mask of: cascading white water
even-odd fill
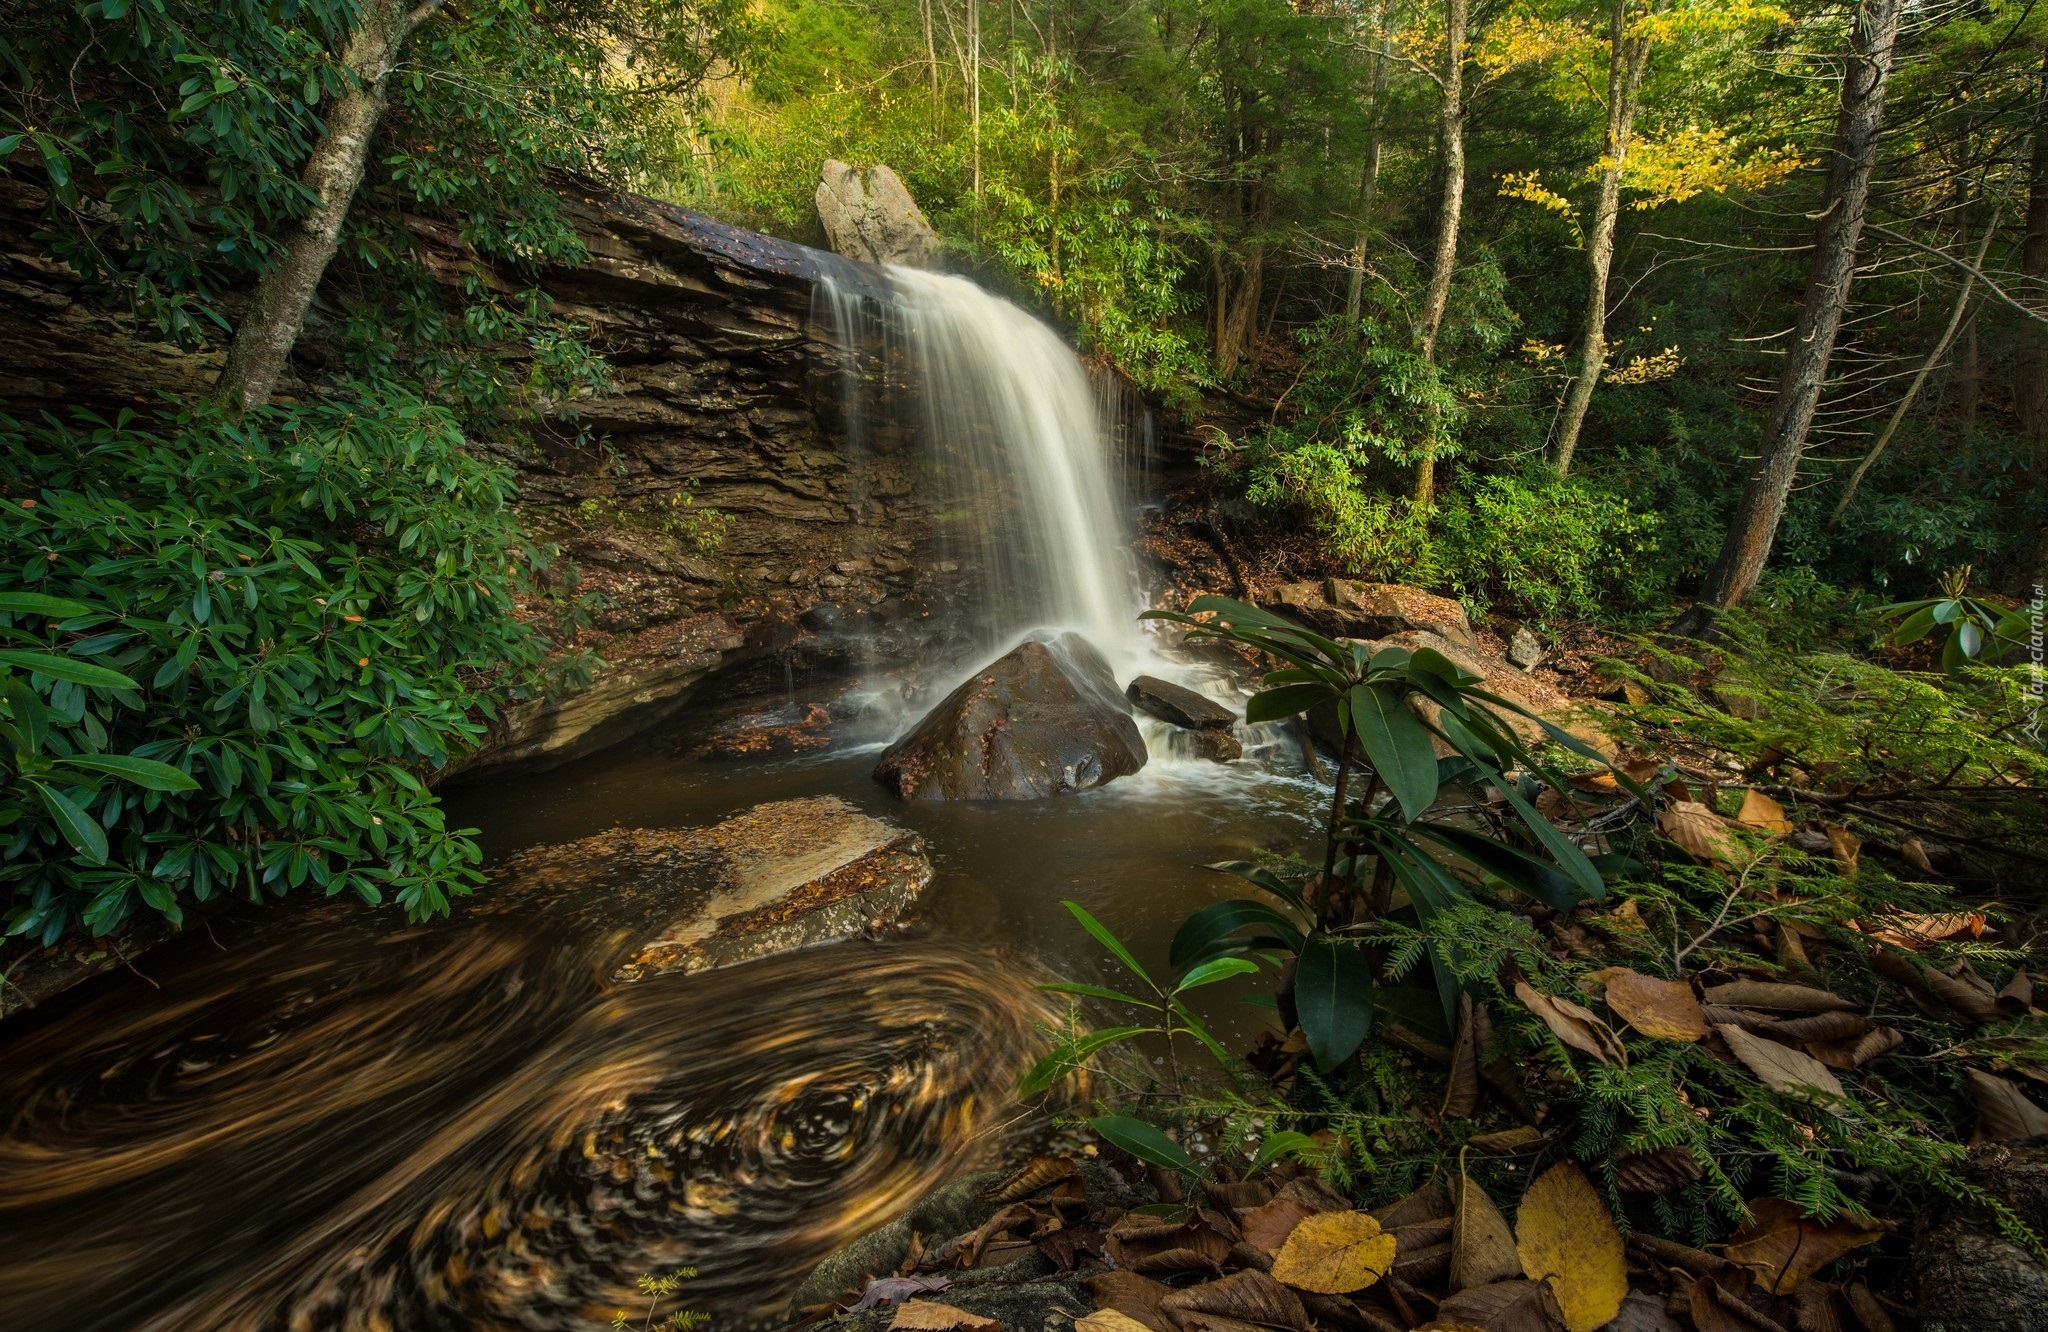
[[[1148,656],[1136,618],[1145,603],[1131,548],[1125,480],[1116,474],[1095,389],[1075,353],[1043,322],[962,277],[891,266],[887,302],[823,279],[819,294],[842,345],[880,355],[886,380],[891,361],[907,360],[924,432],[923,486],[934,507],[937,551],[972,587],[975,661],[957,663],[966,670],[1027,631],[1056,628],[1078,630],[1126,676]],[[876,409],[863,399],[863,382],[856,370],[849,382],[847,421],[850,443],[862,447]]]

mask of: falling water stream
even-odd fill
[[[1161,726],[1147,732],[1155,759],[1141,774],[1078,796],[1020,806],[899,805],[870,780],[877,714],[852,712],[821,751],[735,762],[702,743],[722,727],[768,724],[811,701],[792,696],[711,709],[555,772],[457,788],[446,795],[453,824],[478,827],[489,858],[614,827],[702,825],[765,800],[832,793],[921,833],[938,872],[909,929],[890,941],[846,943],[710,974],[617,985],[605,980],[645,908],[603,898],[482,912],[411,928],[387,913],[331,904],[215,923],[0,1030],[0,1327],[10,1332],[251,1329],[599,1329],[632,1303],[636,1277],[696,1267],[688,1301],[727,1320],[773,1318],[808,1267],[942,1180],[1001,1151],[1013,1086],[1052,1011],[1032,983],[1048,971],[1124,982],[1057,904],[1077,899],[1159,965],[1175,921],[1230,886],[1198,865],[1307,843],[1312,789],[1280,764],[1177,760]],[[890,402],[858,366],[849,374],[849,447],[857,450],[878,413],[918,412],[941,555],[967,579],[955,654],[937,674],[956,678],[1031,631],[1075,629],[1092,639],[1125,679],[1142,668],[1225,694],[1222,675],[1163,653],[1136,622],[1145,595],[1130,547],[1128,479],[1117,472],[1089,375],[1051,329],[961,278],[893,268],[888,298],[820,284],[820,305],[844,341],[914,368],[915,392]],[[1206,992],[1223,1032],[1244,1039],[1265,1020],[1222,986]]]

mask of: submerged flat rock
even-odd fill
[[[484,912],[506,912],[530,903],[564,904],[625,922],[631,933],[627,956],[610,972],[612,981],[632,981],[663,974],[701,972],[861,935],[896,921],[929,883],[933,873],[918,836],[832,796],[760,804],[711,827],[675,829],[618,829],[568,843],[531,848],[510,859],[497,873]]]

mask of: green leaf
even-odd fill
[[[1252,725],[1273,721],[1306,712],[1317,704],[1336,696],[1338,692],[1327,684],[1318,683],[1290,685],[1264,690],[1251,696],[1246,705],[1246,724]]]
[[[1318,1068],[1329,1072],[1355,1052],[1368,1034],[1372,1019],[1373,976],[1370,962],[1359,947],[1321,934],[1306,939],[1297,960],[1294,978],[1294,1003],[1299,1022]]]
[[[0,650],[0,663],[40,674],[50,678],[92,687],[112,689],[138,689],[134,681],[120,672],[67,657],[46,653],[15,650]]]
[[[1140,1120],[1126,1116],[1106,1115],[1086,1120],[1090,1127],[1102,1138],[1143,1161],[1169,1169],[1197,1176],[1205,1174],[1181,1146],[1155,1127]]]
[[[1254,861],[1231,861],[1206,864],[1203,868],[1243,879],[1273,894],[1303,913],[1307,910],[1300,886],[1289,883],[1269,868]]]
[[[1305,1134],[1292,1130],[1278,1130],[1268,1134],[1260,1144],[1247,1172],[1248,1177],[1254,1175],[1283,1156],[1317,1151],[1317,1145],[1314,1139]]]
[[[1124,945],[1107,928],[1077,903],[1063,899],[1062,904],[1097,941],[1101,943],[1129,970],[1156,990],[1157,986]]]
[[[1060,1045],[1037,1062],[1020,1080],[1018,1091],[1019,1096],[1032,1096],[1043,1092],[1080,1066],[1095,1051],[1110,1044],[1156,1028],[1122,1026],[1093,1031]]]
[[[1173,993],[1177,994],[1237,976],[1258,972],[1257,963],[1241,957],[1221,957],[1203,963],[1187,973],[1175,987]]]
[[[1390,687],[1359,685],[1350,690],[1350,708],[1353,725],[1373,767],[1411,822],[1421,817],[1435,801],[1438,791],[1438,767],[1431,736],[1425,726]]]
[[[91,614],[95,609],[87,603],[31,592],[0,592],[0,612],[37,615],[60,619]]]
[[[1899,624],[1892,634],[1892,640],[1895,645],[1908,645],[1918,641],[1932,631],[1936,624],[1934,605],[1924,605]]]
[[[1505,798],[1537,840],[1552,857],[1563,872],[1593,900],[1604,900],[1605,885],[1599,873],[1582,850],[1567,838],[1497,773],[1487,771],[1486,778]]]
[[[31,782],[43,803],[57,823],[60,831],[75,850],[94,864],[104,864],[110,848],[104,830],[82,808],[58,791],[40,782]]]
[[[67,758],[59,761],[66,766],[108,774],[153,791],[181,791],[197,789],[198,783],[189,775],[170,765],[152,760],[120,755],[93,755]]]
[[[1568,912],[1581,900],[1577,885],[1553,864],[1522,849],[1469,829],[1443,823],[1417,824],[1410,829],[1415,836],[1429,838],[1511,886],[1561,912]]]
[[[1224,952],[1233,952],[1260,946],[1255,938],[1233,938],[1240,931],[1252,927],[1262,927],[1272,931],[1283,945],[1291,950],[1298,949],[1302,938],[1300,929],[1284,915],[1264,903],[1246,899],[1231,899],[1206,906],[1188,917],[1178,929],[1170,947],[1169,961],[1176,968],[1197,966]]]
[[[17,743],[24,752],[32,755],[40,752],[48,730],[48,711],[39,698],[24,680],[8,676],[0,685],[0,698],[4,698],[15,724]]]
[[[1069,994],[1126,1003],[1145,1008],[1157,1010],[1162,1006],[1157,1003],[1106,987],[1077,982],[1058,981],[1039,984],[1036,988],[1043,991]]]

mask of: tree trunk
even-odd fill
[[[1463,135],[1465,108],[1462,93],[1462,67],[1466,43],[1468,15],[1467,0],[1445,0],[1446,40],[1445,65],[1441,76],[1440,135],[1443,181],[1434,258],[1420,326],[1420,352],[1425,361],[1433,361],[1455,270],[1463,201],[1465,168]],[[1434,503],[1436,439],[1432,433],[1416,466],[1414,500],[1419,508]]]
[[[1838,123],[1805,296],[1764,433],[1762,455],[1740,498],[1720,555],[1701,589],[1699,603],[1674,630],[1696,635],[1710,628],[1715,611],[1738,605],[1754,587],[1768,559],[1801,460],[1847,302],[1877,154],[1886,79],[1890,71],[1903,0],[1862,0],[1857,12],[1841,89]]]
[[[1258,315],[1263,293],[1263,245],[1253,244],[1247,247],[1241,271],[1233,279],[1218,250],[1214,264],[1216,291],[1215,351],[1216,371],[1219,378],[1231,374],[1247,353],[1258,326]]]
[[[2041,98],[2037,105],[2028,175],[2029,192],[2025,236],[2021,247],[2022,288],[2032,305],[2048,308],[2048,50],[2044,50]],[[2048,462],[2048,326],[2033,320],[2022,321],[2015,360],[2013,396],[2015,413],[2037,450],[2037,466]]]
[[[326,119],[326,134],[314,146],[301,178],[317,197],[313,208],[300,223],[282,260],[261,278],[233,340],[215,393],[232,412],[267,405],[287,364],[321,280],[336,251],[344,220],[363,178],[371,144],[388,101],[388,85],[400,48],[418,25],[439,9],[442,0],[425,0],[410,9],[398,0],[368,0],[343,55],[343,64],[355,85],[334,102]]]
[[[1629,37],[1627,19],[1628,0],[1614,0],[1610,21],[1610,71],[1599,190],[1591,232],[1587,238],[1589,293],[1587,316],[1578,353],[1576,373],[1570,384],[1553,451],[1553,462],[1559,475],[1568,475],[1590,402],[1604,367],[1608,288],[1620,203],[1622,171],[1631,139],[1633,118],[1650,48],[1648,36]]]
[[[1347,324],[1356,324],[1361,314],[1370,221],[1376,201],[1377,185],[1383,154],[1382,128],[1384,95],[1388,60],[1383,33],[1373,55],[1373,74],[1371,87],[1372,111],[1361,181],[1359,227],[1356,241],[1350,255],[1350,270],[1346,304]],[[1383,11],[1376,9],[1374,22],[1377,33],[1383,20]]]

